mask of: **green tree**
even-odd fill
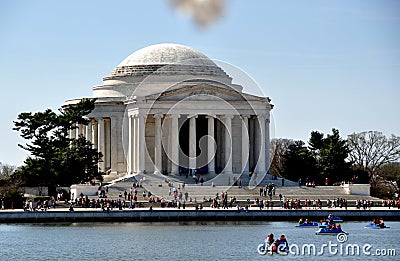
[[[290,180],[297,180],[300,178],[303,180],[308,179],[306,178],[313,180],[317,174],[316,161],[313,155],[310,151],[305,145],[304,141],[295,141],[294,144],[289,145],[289,146],[283,157],[283,162],[284,170],[283,172],[285,177]]]
[[[312,131],[309,143],[309,147],[313,154],[316,160],[319,176],[319,180],[322,181],[326,178],[328,178],[333,182],[339,182],[345,180],[349,180],[352,175],[351,167],[351,163],[346,161],[351,150],[350,150],[346,140],[341,138],[337,129],[332,129],[332,134],[328,134],[325,138],[323,133],[320,133],[316,131]]]
[[[321,184],[327,178],[334,183],[349,179],[352,177],[353,173],[351,169],[351,163],[346,161],[350,150],[346,141],[341,138],[338,130],[332,128],[332,134],[325,135],[317,131],[312,132],[308,143],[308,147],[301,141],[295,141],[294,144],[290,145],[283,156],[284,160],[284,170],[283,172],[286,178],[293,180],[297,180],[300,178],[303,180],[314,181]]]
[[[102,155],[92,148],[92,143],[85,141],[82,136],[76,140],[68,137],[69,130],[76,128],[76,124],[87,124],[87,119],[83,118],[94,109],[94,99],[82,99],[79,103],[61,108],[58,114],[49,109],[43,112],[31,113],[22,113],[18,115],[17,121],[13,121],[15,126],[13,129],[20,132],[21,136],[29,142],[25,145],[18,144],[20,147],[28,151],[30,155],[25,161],[23,166],[15,173],[14,178],[24,180],[26,185],[37,186],[49,186],[49,192],[54,192],[57,185],[70,185],[78,181],[83,182],[91,181],[93,179],[102,179],[101,174],[96,166],[101,159]]]
[[[4,187],[0,187],[0,199],[5,209],[13,208],[21,208],[23,203],[23,194],[17,188],[9,186],[2,186]]]
[[[309,143],[309,147],[310,149],[318,154],[318,153],[322,148],[324,144],[324,134],[317,131],[312,131],[311,134],[311,136],[308,143]]]
[[[98,168],[98,163],[101,159],[101,154],[92,148],[92,143],[87,140],[82,135],[78,138],[72,140],[71,144],[60,157],[62,168],[60,172],[62,179],[57,179],[57,184],[67,185],[86,182],[91,180],[94,178],[98,179],[102,179],[101,173],[99,173]],[[70,173],[74,173],[74,175],[70,175]]]

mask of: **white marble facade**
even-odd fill
[[[95,109],[87,116],[90,121],[87,126],[80,126],[71,132],[70,136],[84,135],[104,156],[99,168],[107,173],[128,174],[164,173],[175,174],[191,169],[197,169],[201,172],[216,173],[247,173],[251,170],[258,174],[267,172],[269,164],[270,138],[270,111],[273,107],[268,97],[259,97],[242,92],[243,87],[232,83],[232,78],[205,55],[189,47],[175,44],[159,44],[144,48],[130,55],[115,68],[107,77],[103,78],[103,85],[93,86],[94,96],[97,100]],[[66,105],[76,103],[79,99],[66,101]]]

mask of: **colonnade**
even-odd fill
[[[179,119],[189,120],[188,144],[189,150],[189,169],[197,169],[196,160],[197,141],[196,128],[196,119],[201,115],[169,114],[128,114],[127,135],[125,139],[126,156],[124,152],[122,134],[122,117],[102,117],[90,118],[87,125],[76,125],[76,129],[71,129],[69,136],[75,138],[81,135],[93,143],[93,147],[103,154],[103,161],[99,163],[99,169],[103,171],[137,173],[153,172],[157,174],[162,173],[166,168],[163,158],[164,150],[168,150],[167,154],[169,167],[168,171],[172,174],[179,174],[179,149]],[[223,123],[224,129],[222,136],[223,140],[219,148],[223,150],[224,174],[233,174],[233,153],[238,153],[236,160],[241,160],[240,167],[242,172],[247,174],[250,170],[259,173],[265,173],[269,164],[270,139],[269,134],[269,120],[267,115],[204,115],[207,119],[207,151],[208,173],[214,174],[216,170],[215,150],[217,150],[215,140],[215,118]],[[149,116],[154,118],[154,146],[146,146],[146,122]],[[240,143],[240,150],[233,150],[233,129],[232,120],[236,117],[241,119],[240,130],[236,129],[242,140],[235,140],[236,145]],[[154,149],[154,157],[152,161],[153,169],[146,168],[147,148]],[[167,134],[168,145],[163,144],[163,137]],[[163,133],[164,121],[170,121],[165,125],[169,129]]]
[[[128,133],[128,173],[139,173],[150,172],[146,167],[146,148],[154,149],[154,159],[152,160],[154,167],[154,171],[157,175],[167,168],[163,163],[163,149],[167,149],[168,160],[170,165],[169,172],[174,175],[179,173],[179,166],[182,166],[179,161],[179,119],[184,119],[189,121],[188,142],[189,151],[188,152],[189,160],[188,165],[189,169],[195,169],[199,167],[196,163],[197,138],[196,131],[196,118],[200,115],[168,114],[155,114],[150,115],[134,114],[129,115]],[[250,149],[257,151],[252,153],[254,158],[252,162],[256,162],[256,166],[251,167],[254,172],[266,173],[269,162],[269,121],[266,115],[242,115],[238,116],[234,115],[204,115],[207,119],[207,151],[208,173],[214,174],[216,166],[215,157],[215,127],[214,118],[220,119],[224,126],[224,160],[225,166],[223,170],[225,174],[233,174],[233,157],[232,153],[239,153],[241,161],[241,170],[248,173],[250,169],[249,163]],[[232,119],[239,116],[241,120],[241,151],[233,151],[232,128]],[[147,117],[154,117],[154,146],[146,146],[145,142],[145,124]],[[259,126],[256,132],[257,138],[252,141],[257,143],[250,144],[249,123],[249,118],[258,121],[258,124],[253,124],[253,126]],[[165,121],[170,121],[165,125],[169,129],[164,133],[168,133],[168,143],[163,145],[163,128]]]
[[[97,151],[102,153],[103,159],[98,165],[100,171],[109,172],[118,172],[123,167],[119,165],[124,165],[124,155],[122,145],[122,121],[120,117],[112,116],[110,117],[102,117],[90,118],[86,125],[80,124],[76,124],[74,128],[70,130],[69,137],[72,138],[78,138],[79,136],[83,136],[89,141],[93,143],[93,148],[97,149]]]

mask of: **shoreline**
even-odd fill
[[[84,209],[77,208],[71,212],[65,208],[47,210],[30,212],[19,210],[4,210],[0,211],[0,223],[26,223],[83,222],[164,222],[187,221],[297,221],[301,218],[307,218],[314,221],[319,221],[325,218],[330,214],[341,217],[346,221],[370,221],[375,218],[382,218],[386,221],[400,221],[400,209],[372,210],[338,210],[334,209],[310,210],[287,210],[283,209],[265,210],[259,210],[251,209],[247,211],[234,209],[215,209],[205,208],[201,210],[196,210],[193,208],[180,209],[166,208],[155,208],[151,210],[147,208],[126,209],[122,210],[103,211],[99,209]]]

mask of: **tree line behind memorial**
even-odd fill
[[[272,139],[272,145],[270,174],[303,183],[313,182],[317,185],[323,185],[328,181],[329,185],[336,185],[342,182],[371,183],[372,187],[372,194],[381,197],[387,196],[399,190],[400,182],[400,137],[393,135],[387,137],[380,132],[373,131],[350,134],[346,139],[341,138],[337,129],[332,129],[332,133],[326,135],[317,131],[313,131],[307,144],[300,140],[282,139]],[[84,116],[89,114],[94,108],[95,99],[83,99],[78,103],[71,106],[60,108],[57,113],[49,109],[42,112],[30,113],[20,113],[14,123],[14,128],[28,143],[19,146],[30,153],[22,166],[16,167],[5,164],[0,164],[0,194],[4,196],[10,194],[18,194],[18,186],[44,186],[49,187],[49,193],[54,194],[58,186],[68,186],[79,183],[87,183],[94,180],[101,181],[104,170],[98,170],[98,164],[102,159],[102,154],[92,147],[92,143],[82,136],[76,139],[70,139],[68,133],[75,128],[77,124],[87,124],[87,120]]]
[[[371,184],[371,195],[382,197],[391,197],[393,193],[399,191],[400,183],[400,137],[393,135],[386,137],[383,133],[376,131],[371,131],[351,134],[345,139],[341,138],[337,129],[332,129],[332,133],[326,135],[317,131],[313,131],[307,144],[300,140],[282,139],[276,139],[272,140],[273,156],[270,169],[271,174],[292,180],[301,182],[303,184],[313,182],[318,185],[339,185],[343,182]]]

